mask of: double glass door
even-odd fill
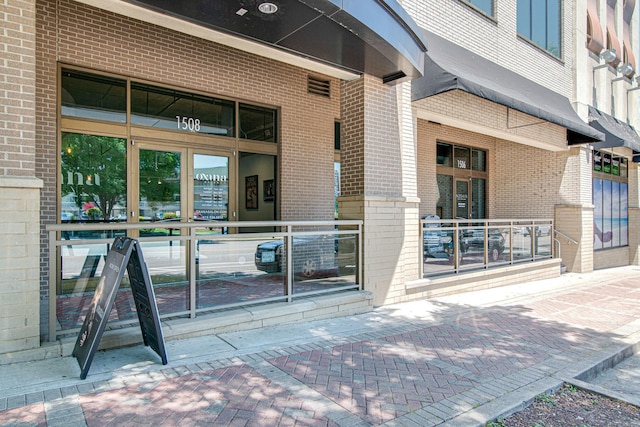
[[[229,153],[200,150],[192,148],[174,148],[158,144],[136,142],[136,148],[133,152],[133,170],[137,172],[137,187],[133,192],[132,208],[133,215],[137,215],[139,222],[174,221],[188,222],[195,221],[227,221],[235,215],[235,201],[230,188],[235,188],[232,181],[234,164],[229,160],[233,157]]]

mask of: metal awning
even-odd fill
[[[425,39],[429,47],[425,60],[424,76],[412,81],[412,100],[414,101],[453,90],[460,90],[480,97],[566,128],[568,144],[589,143],[604,140],[604,135],[584,122],[577,114],[567,98],[516,73],[498,65],[470,51],[423,29]]]
[[[76,0],[90,5],[191,34],[260,55],[315,69],[314,63],[319,64],[345,72],[353,78],[365,73],[381,78],[386,83],[404,81],[421,76],[423,71],[425,46],[421,39],[420,28],[396,0],[247,0],[225,1],[197,0]],[[344,78],[344,74],[333,73],[329,70],[328,74]]]
[[[605,135],[604,141],[592,144],[594,149],[598,149],[618,147],[626,147],[636,152],[640,152],[640,137],[634,128],[630,125],[617,119],[616,118],[597,109],[589,105],[589,117],[591,126]]]

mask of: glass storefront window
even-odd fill
[[[620,158],[620,176],[623,177],[627,177],[628,175],[628,170],[627,159],[622,158],[621,160]]]
[[[229,192],[229,162],[228,157],[197,154],[194,157],[194,219],[210,221],[213,220],[228,220]]]
[[[61,116],[66,116],[122,123],[126,123],[126,80],[119,79],[71,70],[63,69],[61,77]]]
[[[472,149],[472,170],[477,171],[486,172],[486,152],[481,150]]]
[[[94,221],[98,222],[115,221],[126,221],[127,208],[126,203],[126,139],[73,133],[63,133],[61,148],[61,222],[70,222]]]
[[[493,5],[494,0],[461,0],[464,2],[472,5],[479,10],[492,17],[494,16],[494,3]]]
[[[452,146],[449,144],[441,143],[437,143],[437,154],[436,156],[437,164],[444,166],[451,167],[452,155]]]
[[[482,219],[486,218],[485,204],[486,196],[486,179],[481,179],[473,178],[471,184],[472,182],[472,218],[477,219]]]
[[[441,218],[453,218],[453,176],[438,174],[437,179],[438,191],[439,195],[436,206],[438,216]]]
[[[466,147],[456,146],[454,148],[454,167],[458,169],[470,169],[471,164],[470,163],[470,149]]]
[[[277,113],[275,109],[244,104],[240,104],[239,109],[239,138],[267,142],[277,142],[276,130],[277,122]]]
[[[234,136],[235,120],[235,102],[193,94],[178,91],[139,83],[131,83],[131,123],[137,125],[223,136]]]
[[[180,203],[181,199],[180,190],[180,153],[165,151],[140,149],[139,154],[139,187],[140,195],[139,206],[140,212],[139,221],[174,220],[181,219]]]
[[[594,250],[619,247],[628,245],[628,185],[626,182],[614,181],[604,178],[593,178],[594,229]]]
[[[486,218],[486,200],[487,152],[483,150],[441,142],[437,142],[436,155],[436,160],[438,171],[437,177],[439,193],[439,198],[436,206],[438,215],[442,218]]]

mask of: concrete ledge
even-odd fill
[[[477,270],[407,282],[404,287],[408,300],[439,297],[459,293],[479,290],[543,279],[553,278],[561,275],[561,259],[549,259],[535,262],[525,262],[488,269]]]
[[[373,293],[365,291],[350,291],[334,294],[295,299],[290,303],[283,302],[244,307],[198,315],[195,319],[181,318],[162,320],[162,328],[165,341],[197,337],[285,324],[353,315],[367,312],[373,310]],[[76,337],[62,339],[54,343],[45,343],[39,348],[9,353],[0,354],[0,365],[66,356],[70,356],[75,345]],[[137,345],[143,343],[140,329],[136,322],[135,326],[106,331],[101,339],[99,350]]]
[[[33,177],[12,177],[2,176],[0,179],[0,188],[15,188],[22,189],[27,188],[38,189],[43,188],[43,182],[41,179]]]

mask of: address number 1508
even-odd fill
[[[191,117],[180,116],[176,116],[177,122],[177,129],[182,130],[194,131],[199,132],[201,127],[200,119],[195,119]]]

